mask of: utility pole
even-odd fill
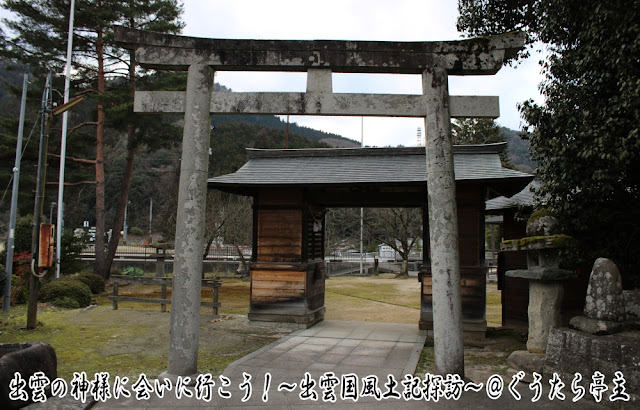
[[[48,73],[43,93],[41,109],[41,125],[38,170],[36,188],[36,195],[34,209],[33,231],[32,238],[32,252],[31,271],[29,283],[29,290],[27,316],[27,330],[35,329],[37,325],[37,300],[40,276],[38,259],[39,251],[40,222],[43,211],[44,191],[46,183],[46,165],[48,142],[48,121],[50,104],[51,72]]]
[[[55,257],[56,273],[56,278],[60,278],[61,243],[64,221],[64,182],[65,174],[66,146],[68,122],[68,113],[64,111],[62,121],[62,127],[61,146],[59,176],[58,202],[56,230],[56,253]],[[65,75],[64,104],[69,103],[70,83],[70,75],[72,54],[73,38],[74,16],[75,0],[71,0],[70,7],[70,13],[68,31],[68,39],[66,60]]]
[[[360,212],[360,275],[363,275],[364,271],[363,266],[363,228],[364,220],[363,207],[361,207]],[[364,117],[361,117],[361,148],[363,148],[363,143],[364,129],[363,131],[364,123]]]
[[[153,198],[150,198],[149,217],[149,236],[153,235],[152,234],[152,228],[153,210]]]
[[[6,275],[5,287],[3,295],[3,311],[7,314],[10,310],[11,281],[12,275],[13,259],[15,235],[15,231],[17,207],[22,149],[22,144],[24,129],[24,120],[26,108],[26,103],[28,83],[28,74],[24,73],[18,133],[16,147],[16,153],[15,164],[13,170],[13,184],[10,213],[9,234],[7,242],[5,271]]]

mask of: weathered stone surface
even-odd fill
[[[580,373],[583,381],[582,386],[588,386],[591,381],[591,377],[597,370],[605,375],[606,383],[611,384],[616,371],[621,371],[626,381],[625,387],[630,395],[637,395],[640,391],[640,331],[625,331],[613,335],[599,336],[567,328],[554,328],[550,330],[549,342],[544,369],[544,379],[550,377],[554,372],[566,376],[561,379],[569,386],[575,374]]]
[[[526,233],[528,237],[547,236],[555,235],[559,234],[559,226],[557,218],[551,215],[541,211],[534,213],[528,221],[526,228]]]
[[[585,301],[584,315],[590,318],[608,321],[616,321],[620,322],[626,319],[625,305],[623,293],[621,276],[617,267],[613,262],[605,258],[598,258],[594,264],[590,278]]]
[[[562,269],[554,268],[537,268],[535,269],[525,269],[511,270],[506,272],[506,276],[511,277],[523,278],[533,280],[563,280],[572,278],[576,276],[575,272],[570,271]]]
[[[329,68],[336,72],[371,72],[417,74],[433,66],[434,55],[438,57],[442,65],[450,74],[461,75],[494,74],[501,68],[505,59],[514,56],[524,44],[524,36],[520,31],[496,36],[453,41],[408,42],[352,41],[328,40],[245,40],[197,38],[164,34],[115,26],[115,40],[124,47],[135,50],[139,64],[151,68],[166,68],[186,70],[191,64],[201,64],[224,70],[305,71],[308,67]]]
[[[570,326],[584,332],[596,335],[606,335],[616,333],[623,330],[627,327],[624,322],[609,321],[605,320],[595,319],[584,316],[575,316],[570,321]]]
[[[625,308],[626,314],[628,319],[632,319],[637,322],[640,318],[640,290],[623,290],[623,296],[625,303]]]
[[[49,344],[41,342],[27,342],[23,343],[12,343],[0,344],[0,408],[5,409],[17,409],[22,407],[30,402],[9,400],[10,382],[14,377],[14,373],[19,373],[27,383],[25,389],[30,399],[32,396],[32,390],[28,384],[29,378],[35,373],[41,371],[49,380],[53,380],[57,378],[57,359],[55,351]]]
[[[277,115],[286,113],[300,115],[338,115],[425,117],[427,112],[425,100],[422,95],[330,93],[274,92],[213,92],[211,98],[210,113],[215,114],[224,113]],[[179,91],[137,91],[134,100],[134,111],[150,113],[182,113],[185,109],[186,93]],[[499,116],[499,98],[495,96],[449,96],[449,108],[451,118],[495,118]]]
[[[176,227],[173,286],[171,310],[171,327],[169,339],[169,357],[168,373],[172,375],[191,376],[197,372],[197,365],[200,324],[200,307],[202,268],[202,252],[204,240],[204,233],[211,124],[209,111],[210,97],[213,86],[213,73],[209,66],[195,65],[189,68],[187,80],[187,101],[183,134],[182,153]]]
[[[560,363],[562,359],[561,354],[562,348],[565,343],[565,334],[558,329],[554,327],[549,330],[547,347],[546,354],[546,363],[550,363],[556,365]]]
[[[533,371],[542,375],[545,362],[545,355],[538,353],[532,353],[528,351],[521,350],[512,352],[508,359],[509,366],[516,371],[525,371],[525,377],[522,381],[529,382],[533,382]]]
[[[464,351],[463,342],[458,228],[453,151],[450,135],[450,120],[448,108],[439,102],[448,101],[448,75],[445,69],[435,67],[423,72],[423,89],[429,111],[425,121],[426,139],[426,158],[429,223],[429,231],[431,254],[434,345],[436,371],[440,374],[453,374],[464,375]]]
[[[529,285],[529,302],[528,311],[529,331],[527,343],[527,348],[529,352],[536,353],[544,353],[547,347],[548,337],[550,328],[559,326],[561,322],[561,314],[560,310],[564,291],[562,283],[555,281],[531,281]]]

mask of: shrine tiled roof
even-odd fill
[[[361,185],[401,185],[426,183],[426,155],[424,146],[414,148],[355,148],[275,150],[247,149],[249,161],[234,173],[208,179],[209,187],[233,192],[233,187],[296,186]],[[505,148],[506,143],[495,144],[454,146],[454,169],[456,181],[482,181],[491,182],[497,186],[496,193],[507,195],[517,193],[534,177],[532,175],[501,167],[499,153]]]

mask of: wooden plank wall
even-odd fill
[[[269,314],[304,315],[306,311],[306,267],[302,264],[254,263],[251,267],[251,313]]]
[[[258,211],[257,256],[257,261],[282,262],[302,262],[302,210],[298,209],[264,209]]]
[[[278,321],[310,324],[322,319],[324,312],[324,212],[324,208],[311,209],[303,200],[302,189],[271,189],[259,192],[254,209],[257,227],[254,236],[257,244],[254,261],[251,265],[251,300],[249,318],[253,320]]]

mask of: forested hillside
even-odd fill
[[[529,142],[520,137],[521,132],[504,127],[499,127],[503,133],[508,144],[508,155],[511,161],[519,170],[524,172],[533,173],[536,168],[536,164],[531,160],[529,150]]]
[[[180,151],[178,143],[175,148],[138,147],[134,165],[128,209],[128,227],[138,226],[148,233],[150,211],[154,214],[154,227],[174,212],[180,160]],[[246,148],[285,148],[286,121],[277,116],[217,115],[212,117],[211,151],[209,175],[214,176],[234,172],[246,162]],[[2,108],[0,126],[0,184],[5,195],[0,206],[0,214],[7,215],[11,193],[10,180],[15,154],[19,94],[22,83],[22,71],[9,71],[5,64],[0,64],[0,104]],[[65,180],[73,184],[65,189],[66,227],[78,227],[87,219],[92,225],[94,220],[95,188],[90,182],[95,180],[95,170],[91,164],[67,160]],[[29,90],[29,106],[25,128],[25,141],[33,128],[35,133],[26,145],[22,165],[19,213],[32,213],[39,136],[38,113],[42,85],[33,80]],[[113,215],[126,160],[126,140],[117,132],[108,130],[105,157],[105,184],[107,221]],[[353,147],[360,144],[335,134],[327,133],[290,123],[288,148]],[[535,168],[528,156],[528,143],[518,137],[518,132],[502,128],[508,142],[510,159],[522,170],[530,172]],[[80,130],[69,135],[67,156],[91,160],[95,154],[95,140],[91,133]],[[58,157],[50,156],[48,160],[47,180],[48,184],[45,196],[45,215],[56,218],[56,206],[51,204],[57,200]],[[84,104],[73,110],[70,122],[71,126],[86,121],[94,121],[92,104]],[[59,153],[60,139],[60,119],[53,119],[51,123],[49,153]],[[4,234],[9,218],[1,217],[0,234]],[[216,84],[216,91],[231,91],[222,85]],[[180,124],[180,118],[176,115],[175,121]]]

